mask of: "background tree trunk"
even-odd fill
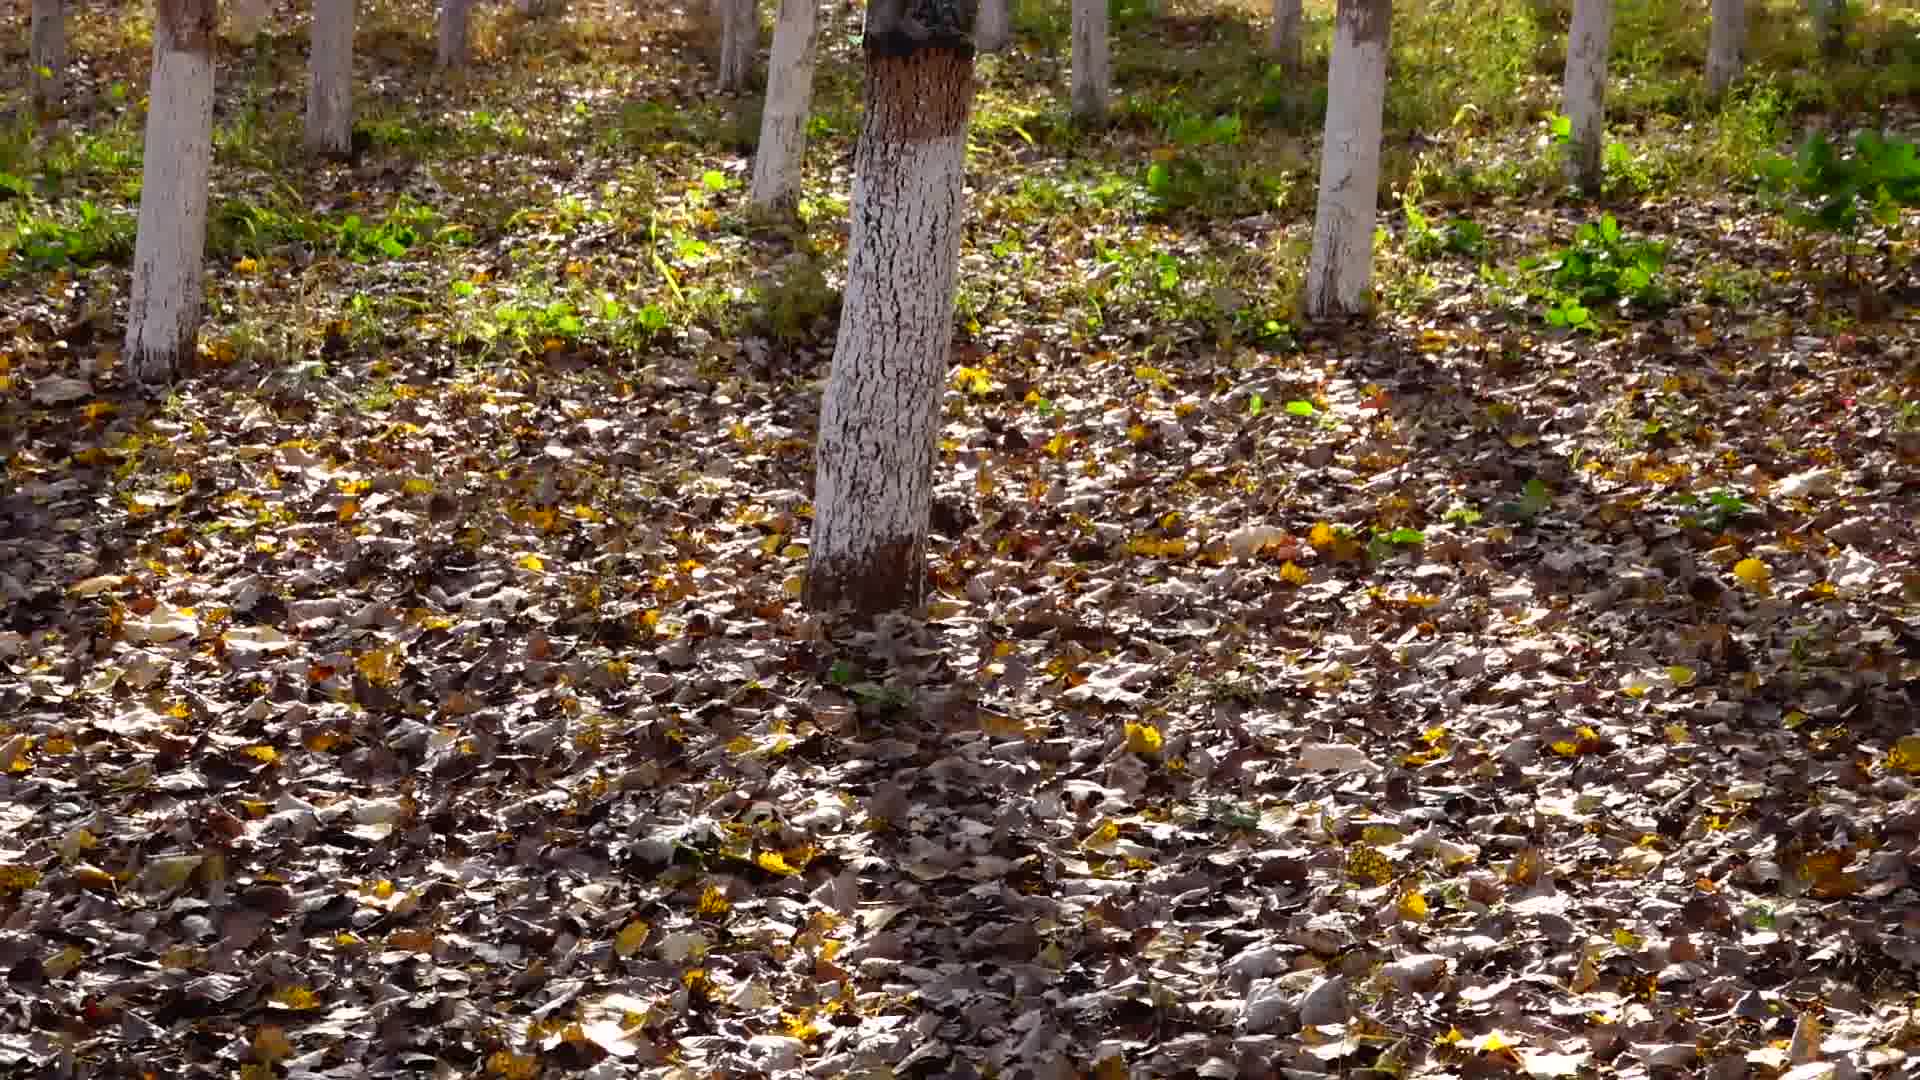
[[[750,194],[752,205],[767,209],[790,209],[798,199],[812,94],[820,19],[817,0],[780,0],[772,47],[767,88]]]
[[[1709,94],[1714,97],[1722,96],[1741,72],[1746,28],[1745,0],[1712,0],[1711,14],[1712,22],[1708,54],[1706,64],[1706,81]]]
[[[1302,0],[1273,0],[1270,48],[1285,72],[1290,76],[1299,75],[1303,66],[1303,45],[1304,25]]]
[[[436,24],[436,64],[443,68],[453,69],[465,67],[469,57],[469,28],[472,0],[440,0]]]
[[[1601,155],[1605,124],[1604,99],[1614,0],[1575,0],[1564,77],[1565,113],[1571,123],[1571,138],[1565,170],[1569,181],[1589,195],[1599,192],[1601,181]]]
[[[304,146],[311,153],[345,156],[350,152],[353,115],[352,71],[354,36],[354,0],[314,0],[310,40],[310,74],[306,116]]]
[[[1366,311],[1370,297],[1371,249],[1377,198],[1391,14],[1391,0],[1339,0],[1330,69],[1322,162],[1304,307],[1309,318]]]
[[[1071,0],[1071,25],[1072,73],[1071,112],[1080,120],[1092,120],[1105,116],[1111,81],[1108,0]]]
[[[51,112],[59,106],[64,96],[64,71],[66,64],[66,49],[63,0],[32,0],[30,58],[33,105],[38,112]]]
[[[1844,55],[1848,16],[1848,0],[1808,0],[1808,8],[1813,21],[1815,35],[1822,55],[1830,59]]]
[[[804,602],[812,611],[850,610],[865,615],[914,606],[922,599],[940,394],[945,381],[951,342],[956,268],[963,211],[963,171],[968,113],[973,92],[973,29],[960,5],[949,0],[872,0],[867,13],[865,110],[855,160],[847,275],[840,328],[822,406],[816,451],[815,504]]]
[[[216,25],[215,0],[157,0],[153,33],[154,53],[143,162],[143,172],[125,353],[134,378],[149,383],[172,378],[193,353],[201,310],[201,283],[207,216],[213,89],[212,43]]]
[[[751,75],[753,62],[758,46],[759,26],[756,0],[712,0],[716,6],[721,35],[721,44],[717,78],[719,89],[726,92],[736,92],[746,89]]]
[[[997,52],[1006,48],[1011,41],[1011,23],[1010,0],[980,0],[976,19],[974,41],[977,50],[985,52]]]

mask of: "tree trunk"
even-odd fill
[[[354,0],[314,0],[310,40],[310,78],[306,117],[304,146],[310,153],[344,156],[350,152],[353,114],[352,70],[354,35]]]
[[[1304,307],[1309,318],[1366,311],[1370,296],[1371,250],[1377,199],[1391,12],[1391,0],[1339,0],[1330,66],[1322,162]]]
[[[63,0],[32,0],[30,21],[31,25],[30,61],[33,105],[37,111],[47,113],[57,108],[64,97],[64,71],[66,64],[66,51]]]
[[[1832,59],[1843,55],[1845,51],[1845,38],[1849,13],[1847,0],[1808,0],[1808,8],[1813,21],[1815,36],[1823,56]]]
[[[216,25],[215,0],[157,0],[153,32],[154,53],[144,151],[142,182],[125,351],[129,367],[137,381],[149,383],[170,379],[193,354],[201,308],[201,281],[207,217],[213,90],[212,43]]]
[[[1092,120],[1105,116],[1111,81],[1108,0],[1071,0],[1071,50],[1072,75],[1071,112],[1077,119]]]
[[[714,0],[721,32],[721,45],[717,76],[718,88],[724,92],[737,92],[745,89],[750,79],[754,57],[758,46],[759,26],[756,0]]]
[[[1716,98],[1724,94],[1741,72],[1746,26],[1745,0],[1712,0],[1711,15],[1712,23],[1706,67],[1706,81],[1709,94]]]
[[[1601,154],[1605,124],[1604,98],[1614,0],[1575,0],[1564,77],[1565,113],[1571,125],[1566,172],[1569,181],[1589,195],[1599,192],[1601,181]]]
[[[1010,0],[979,0],[974,39],[976,50],[984,52],[997,52],[1006,48],[1011,41],[1011,25]]]
[[[816,60],[819,23],[818,0],[780,0],[769,68],[769,75],[758,145],[756,150],[750,200],[754,206],[774,210],[790,210],[798,199]]]
[[[469,57],[469,28],[472,0],[440,0],[436,30],[436,62],[439,67],[453,69],[466,67]]]
[[[1303,40],[1304,26],[1302,0],[1273,0],[1270,48],[1284,71],[1290,76],[1298,75],[1303,67]]]
[[[866,103],[855,161],[848,260],[841,322],[819,421],[810,559],[803,599],[815,611],[850,609],[864,616],[917,605],[922,598],[939,406],[952,337],[955,278],[963,210],[963,171],[968,113],[973,92],[973,31],[964,0],[870,0],[865,37]]]

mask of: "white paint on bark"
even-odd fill
[[[66,66],[66,48],[63,0],[32,0],[30,58],[32,91],[34,104],[39,110],[47,110],[59,105],[64,95],[64,70]]]
[[[759,141],[756,149],[750,198],[753,205],[768,209],[792,207],[799,194],[815,69],[819,23],[818,0],[779,0]]]
[[[439,67],[452,69],[465,67],[469,58],[469,29],[472,0],[440,0],[436,23],[436,62]]]
[[[758,46],[760,28],[756,0],[712,0],[716,7],[721,35],[717,80],[720,91],[735,92],[745,89],[750,79],[753,62]]]
[[[1589,194],[1599,191],[1601,180],[1601,156],[1605,125],[1605,92],[1614,0],[1575,0],[1564,77],[1565,113],[1571,124],[1571,140],[1565,165],[1568,181]]]
[[[1074,116],[1084,120],[1101,118],[1106,112],[1111,80],[1108,0],[1071,0],[1071,27],[1072,71],[1071,110]]]
[[[1304,21],[1302,0],[1273,0],[1270,48],[1285,72],[1291,75],[1299,73],[1303,65],[1303,49]]]
[[[975,24],[974,43],[977,50],[984,52],[996,52],[1005,49],[1011,41],[1011,23],[1010,0],[979,0]]]
[[[1711,13],[1712,22],[1706,68],[1706,82],[1710,96],[1721,96],[1741,73],[1746,29],[1745,0],[1712,0]]]
[[[952,331],[955,279],[962,220],[966,111],[971,95],[971,58],[950,50],[925,50],[906,59],[869,57],[868,100],[855,160],[848,265],[841,321],[819,421],[811,546],[805,601],[814,611],[847,608],[867,614],[918,604],[922,592],[940,397],[946,378]]]
[[[345,155],[350,151],[353,110],[352,72],[354,33],[354,0],[314,0],[310,41],[310,74],[306,116],[304,146],[311,153]]]
[[[130,371],[142,383],[170,379],[193,354],[202,304],[201,286],[207,216],[214,69],[211,54],[214,14],[212,0],[163,0],[153,31],[154,53],[143,161],[143,172],[125,352]]]
[[[1329,72],[1328,100],[1318,194],[1304,308],[1309,317],[1362,313],[1369,307],[1372,244],[1379,177],[1391,6],[1389,0],[1340,0]]]

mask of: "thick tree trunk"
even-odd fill
[[[314,0],[310,41],[310,74],[304,145],[310,153],[344,156],[350,152],[353,114],[352,72],[354,28],[354,0]]]
[[[466,67],[469,56],[469,28],[472,0],[440,0],[436,23],[436,62],[439,67],[453,69]]]
[[[816,61],[819,23],[818,0],[780,0],[769,68],[769,75],[750,196],[753,206],[781,211],[792,207],[798,198]]]
[[[1071,22],[1072,76],[1071,109],[1073,115],[1082,120],[1098,119],[1105,116],[1111,81],[1108,0],[1071,0]]]
[[[1329,74],[1328,99],[1319,187],[1304,307],[1308,317],[1361,313],[1367,309],[1370,297],[1371,249],[1376,209],[1391,12],[1391,0],[1339,0]]]
[[[1601,183],[1601,155],[1605,124],[1605,88],[1614,0],[1575,0],[1564,77],[1565,113],[1571,124],[1571,137],[1565,171],[1570,182],[1588,194],[1598,193]]]
[[[1011,40],[1011,23],[1010,0],[979,0],[974,39],[976,50],[984,52],[997,52],[1006,48]]]
[[[963,211],[963,171],[968,113],[973,91],[973,29],[961,0],[870,0],[865,38],[867,66],[865,113],[855,159],[847,274],[841,324],[822,405],[816,452],[815,507],[804,601],[814,611],[849,609],[864,615],[916,606],[922,597],[939,405],[951,344],[956,267]]]
[[[1848,0],[1808,0],[1808,8],[1813,21],[1815,36],[1823,56],[1833,58],[1843,55],[1845,50],[1845,40],[1849,11]]]
[[[125,352],[128,365],[136,380],[149,383],[170,379],[193,354],[201,309],[201,283],[207,216],[213,89],[212,46],[216,23],[215,0],[157,0],[153,33],[154,53],[143,163],[143,172]]]
[[[49,112],[58,107],[64,97],[64,71],[66,64],[66,49],[63,0],[32,0],[30,59],[33,103],[37,111]]]
[[[1302,0],[1273,0],[1270,47],[1284,71],[1290,76],[1299,74],[1303,66],[1303,43],[1304,25]]]
[[[736,92],[746,89],[751,75],[753,62],[758,47],[759,25],[756,0],[714,0],[721,33],[721,45],[717,76],[718,88],[725,92]]]
[[[1709,94],[1714,97],[1722,96],[1742,71],[1742,56],[1746,31],[1745,0],[1712,0],[1711,14],[1712,22],[1706,68],[1706,81]]]

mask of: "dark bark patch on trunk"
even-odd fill
[[[965,134],[972,95],[973,47],[968,43],[963,50],[945,45],[915,45],[896,53],[875,46],[870,35],[867,44],[869,54],[863,139],[872,137],[911,142]]]
[[[924,49],[962,51],[969,60],[974,52],[973,34],[978,0],[870,0],[865,25],[864,44],[868,52],[902,59]]]
[[[175,50],[200,55],[210,54],[217,20],[217,5],[214,0],[156,0],[156,23],[165,30]]]
[[[856,615],[868,617],[917,608],[924,594],[925,568],[924,544],[904,539],[883,543],[862,557],[835,560],[810,567],[803,591],[803,605],[809,610],[819,612],[849,611]]]
[[[1360,43],[1385,43],[1388,39],[1391,21],[1391,0],[1339,0],[1337,17],[1341,29],[1351,33],[1353,40]]]

